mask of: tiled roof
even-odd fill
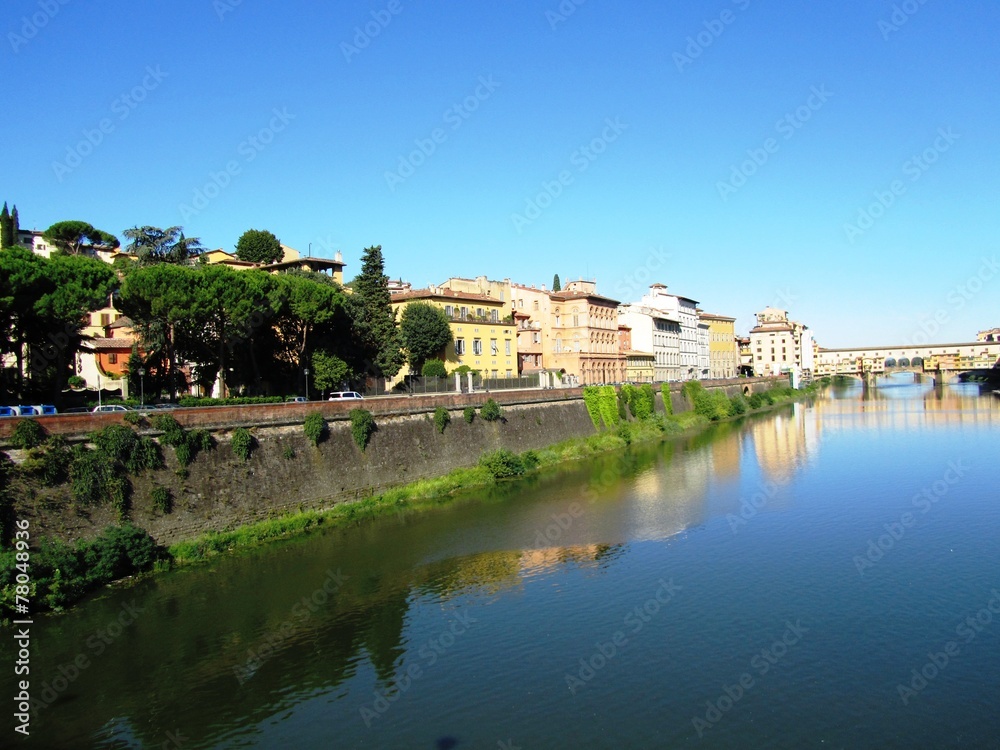
[[[133,347],[135,340],[131,337],[112,338],[96,337],[86,343],[95,351],[110,350],[120,350],[124,349],[129,350]]]
[[[391,301],[395,302],[399,301],[438,298],[461,300],[479,302],[489,302],[497,304],[504,305],[504,302],[496,298],[484,295],[462,292],[443,288],[439,288],[434,291],[427,289],[421,289],[398,293],[391,296]]]

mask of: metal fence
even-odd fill
[[[389,395],[446,393],[468,392],[470,385],[469,374],[463,374],[457,386],[455,374],[445,377],[428,377],[408,376],[394,385],[388,387],[386,379],[370,379],[362,393],[367,397]],[[533,375],[508,378],[484,378],[480,375],[473,374],[471,380],[472,392],[521,389],[536,389],[540,387],[539,375]]]

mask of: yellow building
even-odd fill
[[[735,333],[735,318],[701,312],[698,317],[708,324],[709,340],[709,377],[713,379],[734,378],[739,374],[740,362],[740,352]]]
[[[425,302],[443,310],[448,318],[454,339],[444,352],[444,362],[449,371],[465,364],[488,378],[510,378],[518,376],[517,332],[512,317],[507,313],[505,303],[493,297],[437,287],[394,294],[391,298],[391,304],[399,319],[405,306],[413,302]],[[410,373],[405,366],[398,378]]]
[[[292,248],[282,245],[283,255],[281,260],[272,264],[255,263],[241,260],[234,254],[220,249],[204,252],[201,257],[204,263],[226,265],[236,270],[258,269],[273,273],[296,269],[300,269],[329,275],[338,284],[343,285],[343,271],[344,265],[341,254],[337,252],[333,260],[311,256],[302,257],[300,252]]]

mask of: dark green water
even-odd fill
[[[822,400],[720,428],[687,443],[642,449],[557,471],[425,513],[391,518],[268,548],[103,595],[66,615],[41,619],[33,629],[32,694],[52,703],[35,714],[30,741],[18,742],[8,714],[2,746],[138,748],[857,748],[1000,748],[1000,478],[1000,400],[971,388],[891,385],[866,396],[859,389],[831,391]],[[0,662],[13,664],[12,638],[2,639]],[[5,665],[4,694],[14,693]]]

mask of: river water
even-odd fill
[[[63,616],[40,618],[33,629],[32,696],[47,703],[35,713],[28,746],[78,748],[758,748],[1000,748],[1000,503],[997,468],[1000,451],[1000,400],[971,386],[932,387],[887,380],[869,393],[857,387],[828,390],[819,400],[713,428],[696,438],[566,466],[423,512],[398,515],[261,549],[103,594]],[[14,663],[10,637],[0,645],[2,664]]]

